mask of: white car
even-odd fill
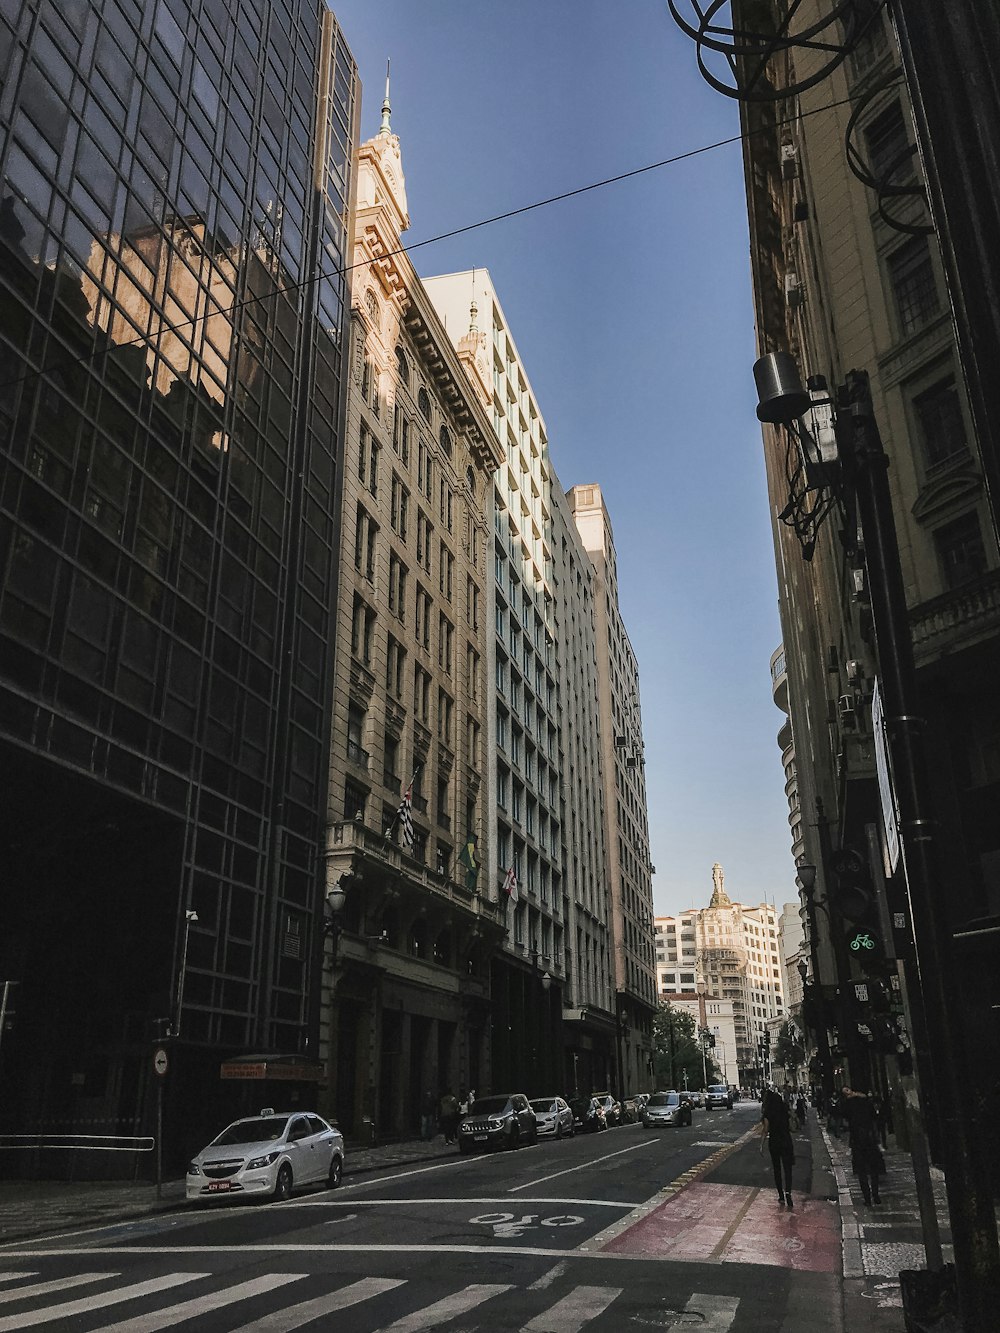
[[[531,1099],[530,1105],[535,1115],[538,1137],[551,1135],[561,1139],[565,1133],[572,1137],[575,1133],[573,1112],[565,1100],[561,1096]]]
[[[189,1201],[236,1195],[263,1197],[282,1201],[288,1199],[294,1188],[310,1184],[323,1184],[334,1189],[341,1181],[345,1149],[341,1132],[312,1112],[276,1112],[268,1107],[258,1115],[233,1122],[189,1163],[186,1178],[186,1196]]]

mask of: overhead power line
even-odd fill
[[[387,252],[379,259],[387,259],[410,254],[419,249],[462,235],[677,164],[743,141],[765,130],[739,133],[612,176],[607,177],[434,235]],[[244,309],[306,288],[319,281],[342,276],[372,261],[362,261],[323,271],[265,294],[246,299],[202,315],[172,324],[159,325],[157,336],[192,329],[207,318],[232,317]],[[0,382],[0,390],[14,388],[46,373],[95,360],[121,348],[144,345],[152,340],[142,335],[80,355],[58,359],[13,379]],[[853,102],[849,96],[777,121],[766,132]]]

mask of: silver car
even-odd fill
[[[186,1196],[189,1201],[236,1195],[286,1200],[297,1186],[323,1184],[334,1189],[340,1182],[345,1158],[342,1133],[312,1112],[276,1112],[268,1107],[258,1115],[233,1122],[191,1161],[186,1174]]]
[[[530,1105],[535,1115],[538,1136],[553,1136],[559,1139],[565,1134],[572,1137],[575,1133],[573,1112],[565,1100],[560,1096],[532,1099]]]
[[[655,1128],[672,1125],[692,1125],[692,1106],[676,1091],[652,1093],[642,1110],[642,1125],[647,1128]]]

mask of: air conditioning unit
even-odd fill
[[[855,704],[853,695],[846,694],[841,696],[838,701],[838,709],[842,723],[853,725],[855,719]]]
[[[802,289],[796,272],[792,271],[785,274],[784,281],[785,296],[787,305],[791,308],[797,308],[802,305],[803,299]]]
[[[628,756],[625,760],[625,767],[633,769],[638,766],[639,760],[634,756]]]
[[[796,144],[783,144],[780,151],[781,171],[783,180],[794,180],[798,175],[798,150]]]
[[[615,748],[622,748],[626,747],[628,743],[628,739],[626,735],[615,735]]]
[[[863,678],[863,669],[862,664],[859,660],[851,659],[845,663],[846,674],[848,682],[854,685],[858,685]]]
[[[851,571],[852,582],[855,596],[860,597],[864,596],[866,591],[866,585],[865,570],[862,568],[856,568]]]

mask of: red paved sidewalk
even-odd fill
[[[841,1268],[841,1242],[839,1213],[829,1202],[802,1197],[792,1210],[778,1206],[771,1188],[701,1182],[694,1182],[653,1210],[603,1247],[606,1252],[676,1260],[767,1264],[802,1271],[839,1273]]]

